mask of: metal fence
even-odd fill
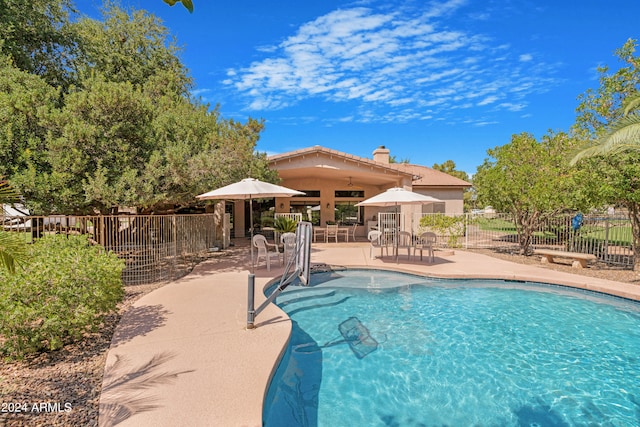
[[[598,260],[608,265],[615,265],[629,268],[633,268],[633,241],[630,219],[622,215],[584,215],[578,228],[571,223],[575,215],[561,214],[542,221],[532,234],[531,248],[542,248],[594,254]],[[519,250],[519,238],[516,225],[509,214],[495,214],[481,215],[464,214],[456,216],[457,221],[450,221],[450,226],[445,229],[420,224],[438,222],[433,220],[422,220],[423,217],[433,217],[439,214],[421,214],[413,219],[414,234],[427,230],[436,232],[438,236],[438,245],[443,247],[454,246],[472,249],[487,248],[515,252]]]
[[[22,234],[26,242],[30,243],[42,236],[49,234],[78,234],[87,235],[91,241],[115,253],[126,262],[122,277],[125,284],[142,284],[168,280],[174,280],[187,274],[208,252],[216,244],[220,244],[222,237],[216,235],[215,214],[199,214],[197,215],[126,215],[104,216],[1,216],[4,230]]]

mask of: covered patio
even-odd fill
[[[435,197],[442,201],[439,203],[421,206],[402,206],[399,213],[404,217],[410,218],[414,213],[462,213],[462,192],[470,184],[446,174],[423,166],[390,162],[390,150],[382,146],[373,150],[373,160],[322,147],[316,146],[269,157],[270,166],[278,171],[284,186],[304,192],[304,196],[294,197],[290,199],[276,199],[274,208],[276,213],[285,212],[298,212],[315,226],[320,228],[316,235],[317,241],[327,241],[325,237],[320,237],[326,230],[327,225],[335,224],[346,228],[355,225],[355,231],[349,230],[349,241],[354,237],[365,239],[369,231],[378,226],[381,213],[394,213],[394,208],[384,207],[355,206],[359,203],[392,187],[400,187],[417,193]]]

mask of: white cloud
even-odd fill
[[[353,103],[353,116],[345,115],[354,121],[406,121],[426,117],[438,119],[452,109],[489,107],[494,110],[522,111],[527,105],[521,100],[529,94],[546,90],[552,83],[549,67],[532,67],[535,58],[529,53],[516,54],[509,45],[493,41],[485,35],[469,33],[466,29],[455,28],[447,19],[465,6],[468,0],[450,0],[430,3],[419,10],[411,10],[400,7],[391,10],[374,8],[375,1],[368,7],[355,7],[335,10],[302,25],[289,37],[277,45],[259,47],[262,58],[243,68],[229,69],[223,84],[245,98],[249,109],[258,111],[288,108],[305,99]],[[488,19],[488,16],[476,16],[475,19]],[[433,108],[427,115],[424,108]],[[492,124],[489,119],[482,124]]]
[[[493,96],[493,95],[485,98],[476,105],[482,106],[491,104],[496,102],[499,98],[497,96]]]
[[[498,105],[500,106],[500,107],[509,111],[515,112],[522,111],[525,107],[526,109],[526,104],[524,103],[520,103],[516,104],[512,103],[502,103]]]

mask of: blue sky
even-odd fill
[[[450,159],[471,175],[485,158],[487,149],[508,143],[514,133],[529,132],[539,138],[549,130],[568,130],[574,120],[577,97],[589,88],[598,88],[596,68],[600,65],[619,66],[613,52],[629,38],[639,39],[640,2],[633,0],[494,0],[390,1],[194,0],[195,12],[191,14],[180,5],[169,7],[160,0],[121,0],[121,5],[145,9],[160,17],[183,48],[182,58],[195,81],[194,95],[213,105],[219,104],[223,117],[244,121],[247,117],[264,118],[266,125],[257,149],[272,154],[318,145],[370,158],[376,146],[385,145],[397,159],[430,166]],[[97,1],[78,0],[80,11],[96,17]]]

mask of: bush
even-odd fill
[[[296,232],[297,226],[297,221],[291,218],[287,217],[277,217],[274,222],[274,227],[277,232],[283,233],[292,232]]]
[[[102,247],[90,245],[86,237],[56,235],[42,237],[30,246],[29,261],[12,275],[0,270],[0,352],[11,357],[21,357],[28,353],[61,348],[65,343],[80,339],[84,333],[97,330],[106,315],[113,312],[124,296],[121,275],[125,263],[111,253],[106,253]]]
[[[465,235],[465,229],[464,216],[449,216],[442,214],[431,214],[423,216],[420,220],[420,226],[424,229],[431,230],[440,236],[444,236],[448,237],[447,246],[452,248],[459,247],[458,238]]]

